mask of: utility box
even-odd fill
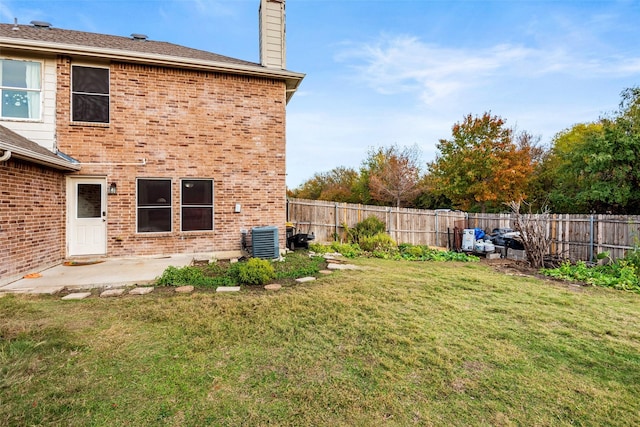
[[[462,250],[464,251],[471,252],[474,250],[475,238],[475,229],[465,229],[463,230],[462,241]]]
[[[269,259],[274,259],[280,257],[278,242],[278,229],[274,226],[267,226],[265,227],[258,227],[252,228],[252,255],[254,258]]]

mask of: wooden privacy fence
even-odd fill
[[[398,242],[452,248],[454,228],[479,228],[489,233],[496,228],[514,228],[512,214],[484,214],[445,210],[425,210],[364,205],[300,199],[288,199],[287,204],[287,221],[292,222],[302,232],[313,231],[317,242],[329,242],[344,239],[345,227],[353,227],[359,222],[370,216],[375,216],[385,223],[387,232]],[[598,253],[608,251],[613,259],[624,257],[626,251],[633,248],[640,237],[640,216],[552,214],[547,226],[552,241],[548,254],[574,260],[594,260]]]

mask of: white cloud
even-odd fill
[[[352,44],[336,56],[337,61],[348,63],[355,72],[353,79],[365,83],[381,94],[413,93],[426,105],[434,106],[448,98],[455,97],[466,91],[502,84],[504,79],[525,81],[555,74],[584,79],[607,76],[624,77],[640,73],[640,58],[612,54],[600,55],[596,52],[572,52],[569,48],[561,46],[532,48],[514,44],[501,44],[482,49],[450,48],[422,42],[418,37],[402,35],[398,36],[383,35],[376,41],[369,43]]]

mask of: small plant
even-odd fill
[[[385,223],[375,216],[371,216],[358,223],[352,228],[346,228],[348,241],[360,245],[363,239],[371,237],[386,232],[386,227]]]
[[[231,270],[233,270],[233,274],[237,279],[239,283],[250,285],[264,285],[275,278],[275,269],[269,261],[257,258],[252,258],[245,262],[234,264]]]
[[[354,258],[361,255],[362,251],[358,244],[351,244],[345,243],[333,242],[330,247],[335,252],[339,253],[348,258]]]
[[[273,263],[277,280],[292,278],[298,278],[308,276],[312,276],[318,273],[323,267],[325,262],[324,258],[319,256],[309,257],[308,253],[301,251],[296,251],[286,255],[284,262],[279,262]]]
[[[464,253],[460,253],[451,251],[443,251],[430,248],[425,245],[419,245],[401,244],[399,247],[399,258],[411,261],[446,261],[469,262],[474,262],[479,261],[479,258],[473,255],[468,255]]]
[[[315,253],[320,254],[324,254],[330,251],[331,247],[328,245],[326,245],[318,243],[312,243],[310,244],[309,245],[309,250]]]
[[[638,271],[634,265],[625,259],[600,266],[589,267],[584,261],[577,261],[574,265],[567,261],[557,268],[553,269],[542,269],[541,272],[548,276],[564,280],[573,280],[583,282],[591,285],[609,287],[622,290],[632,291],[640,293],[640,280],[638,276]]]
[[[362,250],[369,252],[379,251],[386,252],[393,252],[397,251],[397,244],[393,238],[385,232],[381,232],[372,236],[366,236],[361,238],[359,244]]]
[[[204,287],[226,286],[235,284],[230,278],[222,276],[223,277],[212,277],[206,276],[201,268],[193,266],[189,266],[178,268],[170,265],[156,281],[156,284],[162,286],[175,286],[190,285]]]

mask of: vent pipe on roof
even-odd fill
[[[32,21],[30,22],[34,27],[41,28],[51,28],[52,24],[48,22],[42,21]]]
[[[262,66],[270,68],[281,69],[286,69],[286,63],[285,24],[285,0],[261,0],[259,12],[260,56],[260,62]]]
[[[148,36],[144,34],[134,33],[130,35],[131,36],[133,40],[139,40],[143,41],[148,39]]]
[[[18,19],[16,18],[14,18],[14,25],[12,29],[13,31],[17,31],[19,30],[18,23]]]

